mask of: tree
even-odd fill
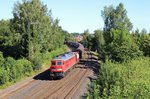
[[[103,35],[103,31],[101,30],[95,30],[94,33],[95,44],[94,44],[97,50],[102,50],[105,43],[104,36]]]
[[[112,7],[114,6],[104,7],[104,11],[102,11],[102,15],[104,20],[105,25],[104,28],[104,35],[106,43],[105,47],[106,49],[107,55],[109,59],[112,59],[116,61],[123,62],[131,59],[136,57],[140,55],[142,55],[139,49],[139,48],[135,42],[130,34],[130,32],[132,28],[132,24],[127,16],[127,12],[124,8],[123,4],[121,2],[116,8]]]
[[[9,20],[0,20],[0,27],[1,25],[0,30],[0,46],[7,45],[12,45],[11,39],[12,39],[10,35],[12,35],[10,33],[10,29],[9,28],[10,24]]]
[[[105,41],[103,33],[103,31],[99,29],[94,31],[93,44],[92,48],[98,52],[99,54],[99,58],[103,60],[104,62],[105,60],[105,50],[104,50],[105,48],[104,44],[105,46]]]
[[[20,35],[18,33],[14,34],[15,33],[11,31],[10,28],[11,25],[10,20],[1,20],[0,23],[0,27],[1,25],[0,30],[0,51],[2,51],[5,57],[7,56],[11,56],[15,58],[19,55],[19,53],[15,51],[19,50],[18,43],[21,39]]]
[[[11,30],[15,32],[15,34],[17,34],[21,35],[21,40],[20,44],[21,50],[20,50],[22,55],[25,56],[26,56],[30,59],[34,58],[36,53],[38,53],[44,50],[46,52],[45,45],[50,45],[47,43],[49,43],[48,41],[50,37],[52,32],[51,31],[52,18],[50,16],[51,13],[48,13],[46,5],[44,5],[39,1],[41,0],[30,0],[32,1],[27,0],[23,0],[23,2],[22,4],[18,2],[15,6],[13,10],[13,13],[14,17],[11,21],[12,27],[11,25]],[[48,47],[47,50],[49,49]]]
[[[68,33],[67,31],[63,31],[63,32],[65,36],[65,41],[70,41],[75,42],[75,39],[72,33]]]
[[[0,66],[1,68],[3,64],[5,59],[4,60],[3,55],[1,51],[0,53]]]
[[[92,47],[92,39],[94,37],[90,34],[88,28],[87,31],[86,29],[82,35],[83,36],[83,40],[81,42],[84,46],[85,47],[89,49],[90,51]]]
[[[59,20],[58,19],[54,20],[54,21],[52,25],[52,34],[50,38],[50,44],[54,44],[52,46],[52,50],[56,50],[54,49],[61,47],[63,44],[65,38],[63,33],[63,29],[62,29],[60,25],[59,27]],[[56,43],[56,41],[57,41],[57,42]]]
[[[150,35],[148,34],[146,29],[142,29],[142,30],[139,37],[139,45],[141,52],[142,50],[145,56],[149,56],[150,58]]]
[[[132,25],[132,24],[127,16],[127,12],[124,8],[124,6],[121,2],[116,8],[116,10],[112,5],[108,7],[106,6],[104,7],[104,11],[102,11],[102,15],[104,22],[104,34],[105,40],[107,44],[112,42],[114,38],[114,36],[115,34],[114,35],[111,31],[110,33],[111,29],[117,30],[117,29],[121,30],[121,29],[125,28],[129,31],[131,30],[133,26]]]
[[[150,36],[147,31],[146,29],[142,29],[140,33],[139,29],[136,29],[134,33],[132,33],[132,36],[134,40],[139,47],[140,51],[142,51],[145,56],[150,56],[150,50],[149,52],[150,46]]]

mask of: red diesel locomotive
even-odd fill
[[[53,78],[60,78],[64,77],[68,70],[72,68],[73,68],[73,67],[77,62],[78,64],[79,58],[79,53],[77,52],[67,52],[67,53],[60,55],[54,58],[51,62],[50,73],[50,77]]]

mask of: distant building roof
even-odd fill
[[[80,35],[76,35],[75,38],[77,42],[79,42],[84,38]]]

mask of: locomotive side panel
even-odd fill
[[[74,57],[70,58],[70,59],[65,61],[64,63],[64,67],[63,72],[65,72],[69,69],[77,62],[76,57],[75,55]]]

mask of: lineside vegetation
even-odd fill
[[[134,31],[132,31],[133,26],[129,19],[127,15],[127,11],[124,8],[124,6],[121,2],[116,8],[113,6],[105,6],[103,12],[102,10],[102,15],[104,22],[104,29],[102,30],[95,30],[94,35],[89,33],[87,29],[83,34],[83,39],[82,43],[88,48],[91,50],[98,52],[99,56],[99,60],[101,61],[100,66],[99,75],[97,79],[92,81],[91,85],[89,85],[89,91],[86,96],[87,99],[91,99],[110,98],[114,99],[131,98],[146,98],[146,99],[150,98],[150,84],[149,86],[150,80],[149,78],[150,74],[150,33],[149,33],[144,29],[140,32],[138,28]]]
[[[50,65],[50,59],[51,59],[55,56],[61,53],[61,54],[65,52],[67,48],[64,44],[64,40],[68,40],[72,41],[74,40],[72,35],[66,31],[62,29],[59,25],[59,21],[58,19],[54,19],[52,16],[51,10],[48,10],[47,5],[45,5],[39,0],[22,0],[22,2],[16,2],[13,9],[12,14],[13,14],[13,18],[6,20],[0,20],[0,88],[5,87],[10,84],[16,82],[22,78],[27,76],[31,76],[34,72],[43,68],[43,65],[46,64]]]

